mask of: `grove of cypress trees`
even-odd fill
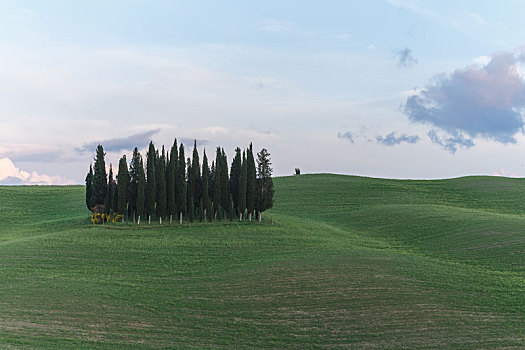
[[[85,180],[86,186],[86,203],[87,209],[91,211],[94,205],[93,204],[93,171],[92,166],[90,163],[90,168]]]
[[[155,210],[156,196],[156,186],[155,163],[155,154],[156,156],[155,148],[151,140],[147,154],[146,172],[147,174],[146,191],[146,200],[145,204],[148,217],[148,222],[151,223],[151,216],[154,215]]]
[[[241,168],[241,150],[238,146],[235,151],[235,155],[231,165],[230,176],[230,191],[232,195],[234,211],[236,213],[238,212],[239,202],[239,184]]]
[[[220,166],[222,157],[221,151],[220,147],[217,147],[216,154],[214,178],[214,186],[213,198],[214,214],[215,220],[220,219],[221,198],[222,194],[222,188],[221,190],[222,182],[222,178],[221,180],[222,175],[221,171],[222,167]]]
[[[208,207],[209,197],[209,177],[210,177],[207,157],[206,155],[206,151],[204,150],[203,158],[202,171],[202,189],[201,206],[201,210],[203,213],[204,220],[208,219],[207,218]],[[204,206],[202,206],[203,203]]]
[[[157,212],[157,216],[159,219],[159,223],[162,224],[162,219],[166,217],[166,172],[165,167],[166,161],[164,145],[162,148],[162,153],[157,161],[156,173],[157,183],[157,206],[156,208]]]
[[[246,203],[247,175],[247,162],[245,153],[243,150],[241,166],[241,171],[239,179],[239,220],[242,221],[246,208]]]
[[[246,199],[246,205],[248,213],[248,218],[250,222],[254,211],[255,199],[255,191],[256,173],[255,162],[253,154],[253,148],[251,142],[247,152],[247,186],[246,190],[247,194]]]
[[[125,154],[119,161],[119,169],[117,178],[118,178],[117,182],[118,200],[118,213],[122,215],[122,222],[124,222],[124,216],[126,212],[127,208],[127,194],[128,178],[129,176],[128,171],[128,167]]]
[[[187,208],[186,182],[186,166],[185,159],[184,146],[182,141],[179,148],[178,172],[177,191],[177,197],[176,195],[177,203],[177,207],[179,211],[179,221],[182,225],[182,217],[186,214]]]
[[[102,145],[99,144],[97,147],[94,167],[93,184],[93,206],[100,205],[104,205],[106,200],[108,187],[106,170],[105,163],[105,154]]]
[[[140,224],[140,219],[144,212],[145,199],[145,195],[146,181],[142,157],[139,153],[138,179],[137,187],[136,210],[138,217],[137,223]]]

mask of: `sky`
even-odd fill
[[[231,162],[235,147],[246,148],[251,141],[256,151],[264,147],[270,152],[275,175],[291,175],[297,167],[304,173],[324,172],[390,178],[434,179],[473,175],[525,176],[525,143],[523,114],[525,106],[525,28],[519,14],[525,13],[525,2],[514,0],[486,1],[368,0],[296,0],[238,1],[229,0],[171,1],[140,0],[0,1],[0,184],[82,184],[100,142],[107,152],[106,162],[116,166],[120,157],[138,147],[143,153],[151,139],[157,147],[172,145],[175,137],[190,149],[196,138],[201,154],[205,148],[210,159],[217,145],[225,148]]]

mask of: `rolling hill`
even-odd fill
[[[427,181],[377,179],[321,174],[275,178],[275,207],[263,215],[263,224],[230,222],[200,223],[168,226],[121,224],[94,226],[88,223],[83,187],[0,187],[0,347],[9,349],[106,348],[153,349],[182,348],[348,348],[371,349],[408,348],[463,348],[468,349],[521,348],[525,347],[525,180],[481,176]]]

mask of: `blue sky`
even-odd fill
[[[525,30],[519,16],[525,9],[522,1],[426,1],[394,0],[345,1],[0,1],[0,176],[0,183],[82,183],[97,142],[108,144],[108,162],[115,164],[123,153],[129,154],[132,144],[145,148],[150,138],[159,146],[172,144],[174,137],[189,143],[195,137],[210,152],[219,144],[231,155],[236,146],[246,147],[251,140],[256,150],[265,147],[270,151],[276,175],[288,175],[298,166],[304,172],[327,172],[396,178],[438,178],[477,174],[525,176],[523,121],[522,112],[525,105],[524,58]]]

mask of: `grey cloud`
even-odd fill
[[[180,142],[184,144],[185,148],[189,149],[187,148],[193,147],[195,139],[193,138],[182,138],[181,137]],[[205,145],[209,144],[209,141],[205,139],[196,139],[197,145],[198,146]]]
[[[516,66],[518,59],[513,53],[500,53],[493,56],[488,64],[484,66],[471,66],[461,70],[457,70],[449,76],[445,75],[438,76],[434,83],[423,89],[418,93],[409,96],[402,107],[404,112],[412,122],[424,123],[432,125],[448,133],[451,142],[468,147],[474,146],[472,138],[481,137],[503,143],[516,143],[514,135],[523,130],[524,124],[520,111],[525,105],[525,81],[520,77]],[[456,149],[451,146],[449,150]],[[471,138],[466,139],[463,135]]]
[[[349,131],[348,131],[344,133],[339,132],[338,134],[338,138],[345,139],[351,142],[352,143],[354,143],[354,138],[353,134]]]
[[[441,146],[448,151],[453,154],[457,151],[458,146],[460,147],[469,148],[474,146],[474,142],[470,139],[466,138],[460,134],[456,134],[452,136],[444,137],[440,137],[435,130],[430,130],[427,135],[433,143],[437,144]]]
[[[410,67],[418,64],[419,63],[417,59],[413,56],[412,50],[408,48],[405,48],[397,52],[397,63],[399,67]]]
[[[419,136],[415,135],[409,135],[403,134],[399,136],[395,136],[395,132],[391,132],[391,133],[383,137],[384,136],[379,136],[376,138],[377,142],[388,146],[392,146],[397,145],[403,142],[413,144],[417,143],[420,139]]]
[[[134,134],[130,136],[122,138],[117,138],[100,141],[95,141],[84,143],[81,147],[77,148],[77,151],[82,152],[91,152],[95,150],[98,144],[103,145],[105,151],[112,152],[118,152],[124,150],[132,150],[136,147],[141,148],[146,147],[151,140],[152,136],[160,132],[160,128],[140,133]]]

